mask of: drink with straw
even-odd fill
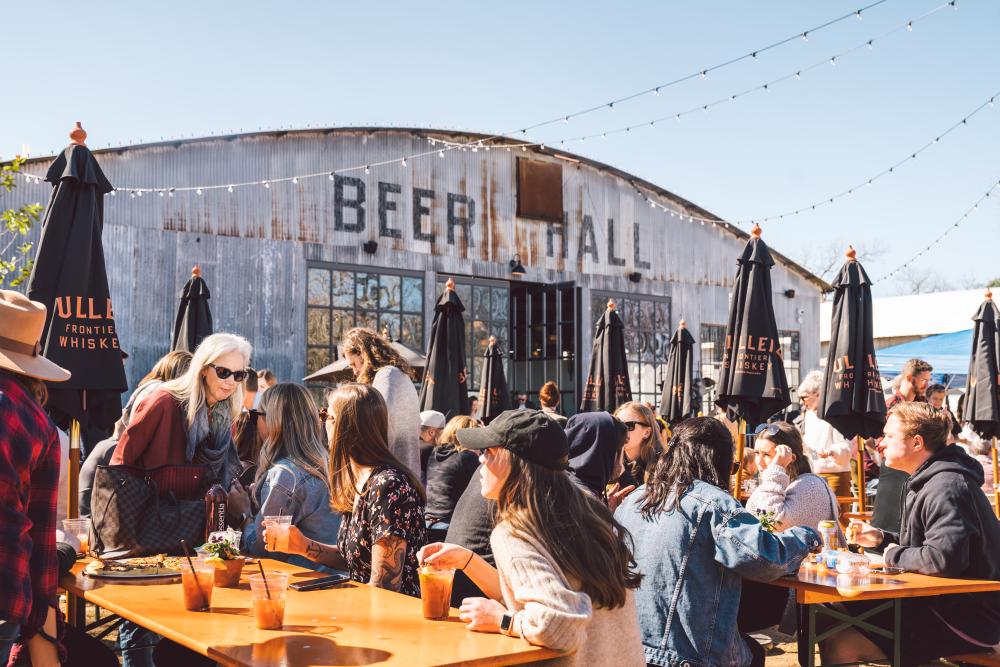
[[[86,555],[89,551],[89,542],[90,518],[77,518],[75,519],[63,519],[64,532],[68,535],[76,539],[80,545],[79,552]]]
[[[418,571],[421,592],[421,596],[424,618],[432,620],[447,620],[449,616],[452,588],[455,569],[438,569],[425,563]]]
[[[181,580],[184,604],[184,608],[189,611],[206,611],[210,609],[215,576],[215,568],[213,564],[202,559],[188,559],[181,567]]]
[[[289,529],[292,519],[291,515],[279,515],[275,516],[265,516],[262,522],[262,526],[267,530],[266,546],[267,550],[284,553],[288,552]]]
[[[251,586],[252,602],[256,627],[260,629],[273,630],[281,629],[283,625],[288,575],[285,573],[273,571],[265,574],[262,569],[261,574],[255,574],[248,577]]]

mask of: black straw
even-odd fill
[[[199,597],[206,603],[205,606],[208,606],[199,581],[198,580],[197,574],[192,561],[188,547],[185,540],[181,538],[180,543],[184,552],[190,567],[195,584],[197,586],[199,593]]]
[[[265,590],[267,597],[267,599],[271,599],[265,573],[263,567],[262,562],[258,559],[257,563],[259,568],[262,579],[264,584]]]

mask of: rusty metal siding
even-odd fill
[[[133,384],[167,348],[178,295],[194,264],[199,264],[210,287],[216,330],[243,334],[255,345],[254,365],[272,367],[280,378],[302,378],[305,366],[306,259],[379,267],[510,280],[508,261],[517,253],[527,269],[524,281],[546,283],[573,280],[584,289],[584,305],[591,289],[670,296],[673,326],[684,317],[697,338],[700,324],[725,324],[736,262],[746,240],[721,227],[680,219],[646,204],[626,177],[595,165],[535,153],[493,148],[489,151],[445,151],[445,157],[431,156],[345,174],[364,182],[364,231],[348,231],[359,222],[354,208],[341,206],[341,229],[337,229],[336,186],[327,176],[287,183],[167,196],[148,193],[134,198],[123,192],[106,199],[105,249],[122,347],[131,355],[126,368]],[[429,151],[425,135],[414,130],[341,130],[244,135],[96,152],[103,168],[115,186],[183,186],[233,183],[339,169]],[[774,302],[779,328],[800,331],[803,372],[819,359],[819,286],[780,261],[773,270]],[[524,155],[562,165],[565,219],[561,236],[558,224],[516,218],[516,157]],[[22,184],[11,194],[0,194],[0,208],[46,199],[51,186]],[[435,236],[434,242],[414,238],[414,188],[435,192],[420,223]],[[400,239],[380,235],[379,182],[392,184],[386,196],[396,207],[386,213],[387,227],[399,230]],[[656,202],[689,214],[686,201],[655,195]],[[449,225],[448,215],[466,217],[475,209],[471,226]],[[592,221],[595,253],[580,251],[589,239],[584,224]],[[434,281],[427,280],[427,330],[433,301]],[[29,172],[43,174],[49,159],[29,163]],[[364,254],[360,246],[371,239],[379,244],[375,255]],[[643,274],[639,284],[626,279],[633,270]],[[345,200],[356,196],[354,187],[343,186]],[[797,291],[794,300],[782,296],[786,288]],[[587,340],[590,323],[585,321],[582,341]],[[633,224],[638,224],[638,252]]]

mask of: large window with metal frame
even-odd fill
[[[337,359],[337,346],[343,334],[352,327],[363,326],[378,331],[388,328],[391,337],[417,350],[424,350],[424,280],[422,274],[401,271],[369,270],[357,267],[310,262],[307,267],[307,340],[306,363],[307,374],[315,371]]]
[[[623,322],[626,352],[633,400],[652,403],[655,407],[659,405],[666,374],[666,366],[671,334],[670,297],[637,295],[600,291],[592,291],[590,312],[591,322],[596,322],[606,310],[609,298],[614,299],[617,311]],[[585,355],[584,372],[589,372],[591,346],[588,342],[580,352]]]
[[[726,325],[701,324],[700,329],[700,373],[702,380],[702,414],[711,415],[714,410],[713,402],[716,397],[716,388],[721,372],[724,353]]]
[[[793,407],[797,393],[797,388],[801,380],[800,375],[800,333],[797,331],[779,331],[779,343],[782,349],[783,355],[783,363],[790,392],[793,398]]]

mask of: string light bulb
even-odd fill
[[[196,190],[196,194],[200,196],[201,194],[202,196],[202,190],[201,188],[197,188]]]
[[[402,159],[401,160],[401,167],[405,168],[407,165],[406,159],[404,158]]]
[[[230,194],[234,192],[234,188],[233,185],[229,185],[227,189],[227,190]]]

